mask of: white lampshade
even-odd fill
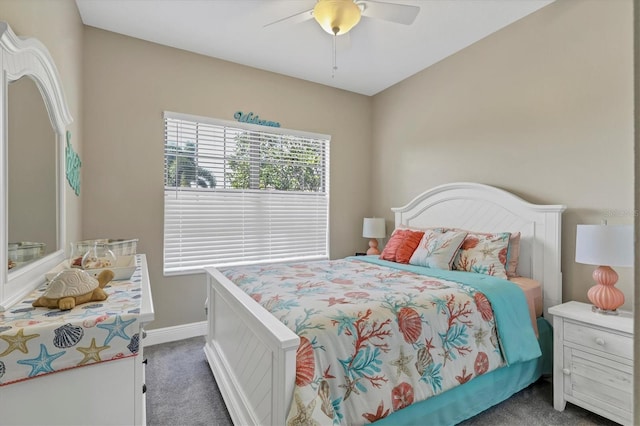
[[[384,218],[364,218],[363,227],[363,237],[368,238],[382,238],[386,237],[385,220]]]
[[[575,261],[579,263],[603,266],[634,267],[634,244],[633,225],[577,225],[576,242],[576,250]]]

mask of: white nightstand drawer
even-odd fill
[[[633,352],[633,342],[632,337],[614,333],[614,332],[593,327],[587,324],[575,322],[568,320],[564,322],[564,332],[565,340],[571,342],[593,349],[601,351],[627,359],[631,362],[630,356]]]
[[[550,308],[549,313],[553,315],[554,329],[554,408],[560,411],[564,410],[567,401],[573,403],[624,425],[633,425],[633,316],[628,312],[622,310],[618,316],[601,315],[593,312],[590,304],[572,301]]]
[[[633,404],[632,397],[633,382],[632,367],[612,361],[604,363],[602,359],[590,353],[581,351],[577,349],[568,349],[566,353],[565,368],[568,367],[568,372],[564,372],[567,383],[564,390],[567,394],[609,411],[623,410],[631,413]]]

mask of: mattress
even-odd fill
[[[541,283],[536,280],[524,277],[513,277],[508,280],[518,285],[524,292],[528,307],[532,325],[536,336],[538,336],[537,318],[542,316],[543,309],[542,288]]]

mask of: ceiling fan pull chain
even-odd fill
[[[336,36],[334,33],[333,40],[333,49],[332,53],[333,58],[332,69],[332,78],[334,78],[335,74],[336,69],[337,71],[336,60]]]
[[[335,31],[333,37],[333,59],[332,74],[332,78],[334,78],[336,70],[337,70],[336,55],[336,45],[337,31]]]

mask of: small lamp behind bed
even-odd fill
[[[364,238],[370,238],[369,244],[369,248],[366,253],[369,255],[379,255],[378,244],[377,238],[382,238],[386,237],[385,218],[364,218],[363,227],[363,234],[362,234]]]
[[[594,306],[593,310],[598,313],[614,315],[618,314],[617,309],[624,304],[624,294],[614,286],[618,279],[618,275],[610,266],[625,267],[634,267],[633,225],[605,225],[577,225],[576,242],[576,262],[598,266],[592,274],[596,284],[588,290],[588,297]]]

